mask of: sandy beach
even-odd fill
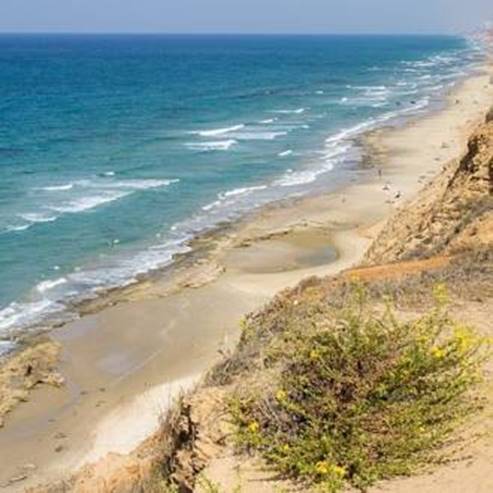
[[[60,388],[40,386],[6,418],[4,427],[0,429],[0,482],[9,491],[18,491],[41,482],[56,480],[86,463],[97,460],[109,452],[129,452],[154,431],[170,402],[180,391],[190,389],[222,354],[234,347],[239,335],[240,320],[246,313],[259,308],[278,291],[293,286],[306,277],[333,274],[361,262],[367,247],[389,217],[415,195],[447,162],[463,154],[468,133],[481,120],[493,101],[493,88],[490,71],[485,69],[483,74],[470,77],[451,92],[444,108],[394,128],[388,127],[367,134],[364,144],[370,165],[362,169],[360,179],[329,194],[312,196],[272,205],[225,229],[197,240],[196,250],[200,253],[170,274],[158,276],[124,290],[113,293],[103,302],[86,306],[80,319],[51,331],[49,336],[62,346],[59,370],[67,382]]]

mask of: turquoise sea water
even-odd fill
[[[185,242],[196,233],[273,200],[332,186],[358,168],[358,146],[354,139],[364,131],[427,110],[442,97],[446,90],[481,61],[481,49],[465,39],[453,37],[274,36],[88,36],[0,35],[0,336],[8,338],[15,331],[63,311],[66,301],[92,295],[99,290],[131,282],[137,275],[168,264],[174,252],[186,250]]]

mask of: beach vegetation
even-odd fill
[[[472,328],[454,321],[447,313],[447,291],[441,283],[433,289],[434,307],[417,318],[408,319],[398,316],[393,304],[388,298],[378,306],[369,301],[367,290],[356,284],[346,302],[337,309],[317,301],[310,303],[310,286],[304,288],[305,304],[302,317],[293,316],[296,312],[287,303],[270,318],[267,327],[254,317],[244,322],[242,346],[247,347],[249,337],[264,341],[261,356],[263,378],[256,377],[256,383],[237,385],[229,401],[229,409],[234,422],[236,443],[240,450],[259,453],[277,470],[287,476],[329,492],[336,492],[348,485],[364,490],[377,481],[411,473],[439,457],[439,451],[464,418],[482,405],[476,391],[488,345]],[[289,318],[279,314],[288,311]]]

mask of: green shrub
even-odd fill
[[[309,319],[298,320],[298,327],[289,329],[297,334],[290,338],[284,334],[279,339],[292,345],[285,348],[285,357],[279,356],[279,344],[273,341],[279,369],[270,385],[260,384],[251,389],[239,388],[232,399],[230,407],[237,429],[237,439],[241,447],[260,451],[265,458],[284,474],[315,484],[329,492],[339,491],[347,482],[363,490],[379,479],[408,474],[431,458],[431,453],[441,446],[460,420],[479,405],[479,400],[471,397],[471,388],[479,379],[484,356],[482,349],[483,342],[472,330],[449,319],[444,308],[446,294],[440,286],[436,291],[437,306],[428,314],[412,321],[402,322],[397,319],[391,306],[375,314],[368,306],[363,289],[356,289],[353,301],[334,316],[333,312],[327,313],[327,324],[320,324],[324,313],[317,312],[317,329]]]

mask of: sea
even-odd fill
[[[478,68],[485,58],[480,42],[460,36],[326,36],[98,35],[5,35],[0,35],[0,352],[11,350],[16,337],[36,326],[65,317],[73,303],[100,295],[110,288],[127,285],[146,274],[171,264],[174,254],[186,252],[191,238],[224,222],[234,220],[270,202],[331,189],[359,172],[362,156],[358,138],[371,129],[400,122],[438,107],[451,87]]]

